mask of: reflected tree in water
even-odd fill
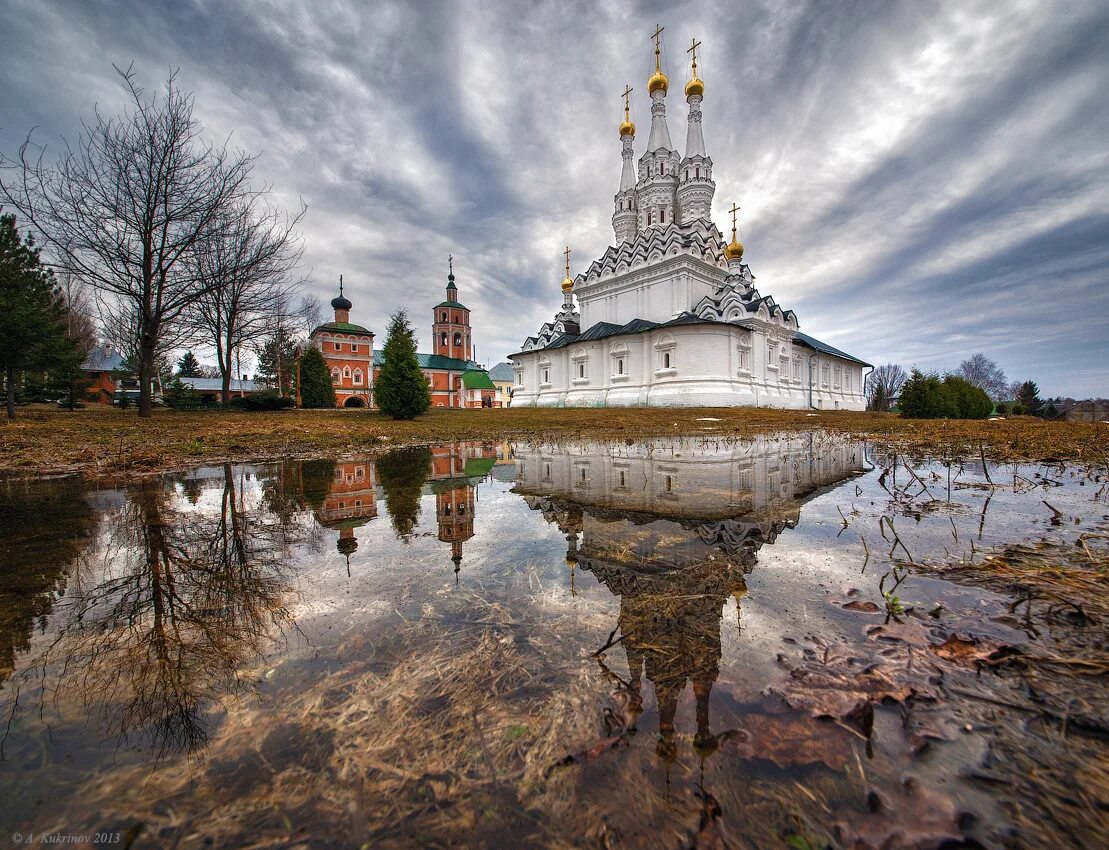
[[[420,499],[430,471],[432,456],[430,449],[423,447],[412,447],[389,452],[376,461],[377,474],[383,488],[386,507],[397,535],[406,541],[410,539],[420,516]]]
[[[160,480],[146,481],[127,494],[126,505],[113,517],[101,560],[84,578],[90,584],[75,591],[58,633],[41,666],[46,692],[77,691],[88,709],[97,713],[106,733],[129,743],[145,742],[160,755],[178,751],[193,752],[206,744],[212,719],[206,708],[213,697],[250,685],[241,670],[262,653],[270,641],[292,623],[283,602],[288,594],[288,540],[277,517],[250,504],[232,466],[223,466],[219,506],[209,510],[184,510]]]
[[[0,483],[0,687],[15,670],[17,654],[28,651],[33,630],[44,627],[57,599],[65,591],[68,572],[95,531],[97,516],[85,495],[84,488],[77,479],[11,482]]]

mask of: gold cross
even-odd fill
[[[733,203],[732,207],[729,211],[732,216],[733,222],[732,226],[733,240],[734,242],[736,230],[736,216],[741,207]]]
[[[655,41],[656,72],[660,72],[660,38],[661,34],[665,29],[659,25],[656,25],[656,32],[650,37]]]
[[[699,46],[701,46],[701,42],[699,42],[693,37],[691,48],[686,51],[692,54],[692,63],[693,77],[696,78],[696,70],[697,66],[696,57],[696,51]]]
[[[449,273],[453,275],[453,255],[449,255],[448,259],[449,267]]]
[[[569,278],[570,274],[570,259],[571,249],[567,246],[564,252],[566,259],[566,277]]]

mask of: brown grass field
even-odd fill
[[[19,408],[16,420],[0,425],[0,475],[21,477],[79,472],[94,477],[152,473],[215,461],[241,461],[363,453],[404,444],[436,444],[455,440],[551,442],[624,439],[635,440],[669,436],[715,439],[741,439],[772,432],[822,429],[893,444],[921,454],[974,457],[981,453],[998,460],[1068,460],[1102,464],[1109,460],[1109,424],[1048,422],[1026,416],[994,421],[908,420],[893,414],[739,408],[684,408],[433,410],[414,421],[394,421],[374,411],[311,410],[254,413],[211,411],[183,412],[158,409],[152,418],[141,421],[135,412],[97,406],[71,412],[44,406]]]

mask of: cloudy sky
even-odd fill
[[[357,320],[382,334],[389,313],[404,305],[427,345],[432,305],[442,298],[448,252],[454,254],[461,301],[471,307],[479,359],[491,365],[512,351],[560,306],[563,245],[570,244],[578,272],[610,245],[612,201],[619,177],[621,90],[630,83],[641,154],[650,120],[645,84],[654,62],[649,36],[657,22],[665,26],[665,68],[675,82],[668,104],[672,137],[684,143],[686,48],[692,35],[701,40],[705,135],[717,185],[713,216],[723,229],[732,200],[741,205],[742,238],[760,290],[796,310],[803,330],[867,360],[945,369],[980,349],[996,359],[1012,378],[1033,377],[1046,395],[1109,395],[1109,5],[1101,0],[852,2],[840,0],[660,3],[602,2],[281,2],[277,0],[8,0],[0,42],[0,149],[10,156],[31,126],[44,143],[72,137],[95,104],[111,112],[123,102],[111,63],[134,66],[149,89],[179,67],[181,86],[196,92],[197,113],[211,134],[261,155],[257,171],[287,206],[306,201],[305,258],[315,291],[326,301],[343,273]]]

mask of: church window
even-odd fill
[[[580,468],[580,481],[585,482],[587,478],[587,471],[585,467]]]
[[[457,506],[457,511],[460,515],[464,515],[466,512],[466,505],[463,503],[459,503]]]
[[[337,351],[341,350],[341,343],[337,342],[333,342],[334,348],[334,350]]]
[[[450,503],[444,503],[444,515],[448,517],[452,515],[452,507]]]
[[[585,378],[585,363],[579,363],[578,370],[579,374],[579,378]]]
[[[669,369],[671,366],[671,357],[670,352],[664,352],[663,357],[663,368]]]
[[[652,225],[652,213],[648,212],[646,217],[647,225],[650,226]]]
[[[663,208],[659,213],[659,222],[660,224],[665,223],[665,211]]]
[[[624,471],[620,471],[619,476],[619,487],[626,487],[626,475]]]
[[[700,177],[700,171],[699,167],[695,169],[695,175],[698,180]]]
[[[845,388],[848,392],[852,391],[852,369],[845,369]]]
[[[352,353],[357,353],[358,349],[358,345],[352,343],[351,345],[351,349]]]
[[[454,334],[454,345],[461,345],[461,336],[459,333],[455,333],[457,334]]]
[[[456,314],[453,321],[457,324],[460,323],[460,320],[458,315]]]
[[[549,384],[550,380],[550,376],[549,369],[543,369],[543,383]]]
[[[340,378],[340,373],[338,368],[331,368],[331,375],[332,383],[338,383]]]
[[[665,478],[665,486],[666,492],[672,492],[673,488],[673,479],[671,475],[667,475]]]
[[[801,362],[800,358],[794,358],[793,363],[793,379],[796,383],[801,381]]]
[[[775,361],[777,358],[778,347],[776,343],[768,343],[767,356],[767,362],[769,366],[776,366]]]
[[[351,374],[351,371],[349,367],[344,367],[343,372],[343,378],[346,379],[350,378]]]
[[[617,360],[617,375],[624,375],[624,360],[621,358]]]
[[[447,334],[445,333],[441,333],[440,337],[441,341],[441,345],[446,346],[447,344]]]
[[[356,385],[361,385],[363,381],[363,373],[361,369],[356,369],[353,373],[353,383]]]
[[[829,376],[830,370],[828,364],[824,363],[826,364],[822,364],[821,371],[821,384],[823,388],[828,388],[829,384]]]
[[[837,366],[834,371],[834,387],[838,389],[841,385],[842,379],[842,372],[841,368]]]

